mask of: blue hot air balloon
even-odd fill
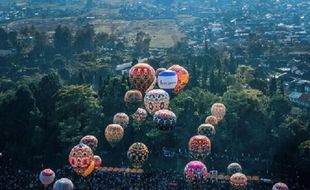
[[[161,72],[160,72],[158,76],[157,83],[158,81],[158,86],[162,89],[169,93],[173,92],[172,91],[176,86],[178,81],[178,77],[176,72],[171,70],[166,70]]]

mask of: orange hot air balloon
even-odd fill
[[[224,104],[220,103],[214,103],[211,108],[211,114],[217,118],[218,122],[222,120],[225,115],[226,111],[226,108]]]
[[[197,135],[192,137],[191,137],[190,141],[189,139],[188,147],[191,155],[193,159],[198,160],[203,160],[210,154],[211,150],[211,142],[208,137],[207,137],[203,135]]]
[[[230,178],[230,183],[233,190],[242,190],[246,189],[247,182],[247,178],[244,174],[240,173],[237,173],[233,174]]]
[[[143,98],[143,97],[142,93],[138,90],[128,90],[125,95],[124,98],[124,100],[127,104],[138,103],[142,102]]]
[[[170,67],[169,70],[175,71],[177,74],[178,79],[176,87],[173,89],[173,93],[177,94],[185,87],[189,80],[189,74],[187,70],[181,66],[179,65],[174,65]]]
[[[216,126],[218,123],[218,121],[216,117],[211,115],[211,116],[206,117],[205,122],[206,124],[210,124],[214,126]]]
[[[155,75],[155,70],[149,64],[145,63],[138,63],[131,68],[129,72],[129,80],[132,86],[136,89],[143,93],[145,93],[148,88],[153,84],[156,78]]]
[[[87,177],[89,175],[94,171],[95,167],[95,163],[93,160],[87,169],[86,169],[82,175],[83,177]]]
[[[124,130],[122,126],[118,124],[111,124],[107,126],[105,130],[105,137],[108,142],[109,142],[112,147],[113,147],[119,142],[122,140],[124,134]]]

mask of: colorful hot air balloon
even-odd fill
[[[203,135],[198,135],[191,137],[190,141],[189,139],[188,147],[191,155],[193,159],[197,160],[201,160],[202,161],[210,154],[211,150],[211,142],[208,137],[207,137]]]
[[[42,184],[46,186],[50,184],[54,181],[55,177],[55,174],[53,170],[49,169],[45,169],[41,171],[39,176],[39,180],[40,180]]]
[[[230,182],[232,189],[233,190],[242,190],[246,189],[247,182],[247,178],[244,174],[240,173],[237,173],[233,174],[230,178]]]
[[[224,104],[220,103],[214,103],[211,108],[211,114],[217,118],[218,122],[222,120],[225,115],[226,111],[226,108]]]
[[[215,130],[214,126],[210,124],[201,124],[198,128],[197,132],[198,132],[199,135],[204,135],[208,137],[209,138],[213,138],[215,134],[216,131]]]
[[[272,188],[272,190],[289,190],[288,186],[284,183],[280,182],[279,182],[275,184],[274,184]]]
[[[157,70],[156,68],[155,75],[157,79],[159,74],[159,73],[168,69],[164,68],[158,68]]]
[[[93,159],[94,159],[95,167],[96,169],[101,167],[102,161],[101,157],[97,155],[95,155]]]
[[[242,168],[240,164],[236,163],[232,163],[228,165],[227,170],[228,175],[232,175],[236,173],[240,173],[242,172]]]
[[[73,190],[74,186],[71,180],[66,178],[62,178],[58,180],[54,183],[53,188],[53,190]]]
[[[136,89],[143,93],[147,92],[146,91],[151,85],[154,82],[155,78],[155,71],[149,64],[143,63],[138,63],[131,68],[129,72],[129,80],[132,86]]]
[[[93,160],[93,153],[90,147],[82,143],[81,143],[72,148],[72,149],[69,155],[69,162],[73,169],[78,175],[82,175],[91,164]]]
[[[156,111],[153,117],[153,120],[155,124],[158,128],[159,130],[168,131],[173,129],[176,123],[176,119],[177,119],[175,114],[172,111],[165,109],[157,111]]]
[[[125,129],[129,123],[129,118],[127,114],[125,113],[119,113],[115,114],[113,118],[113,122],[114,124],[118,124],[120,125]]]
[[[206,180],[208,175],[208,171],[206,166],[200,161],[190,161],[186,166],[184,170],[184,174],[187,182],[193,186],[196,187],[198,186]]]
[[[211,115],[212,116],[207,116],[205,120],[206,125],[207,124],[210,124],[214,126],[215,126],[219,123],[218,122],[216,117]]]
[[[130,161],[132,164],[134,168],[141,168],[144,162],[147,160],[149,151],[148,150],[147,146],[145,144],[138,142],[133,144],[129,147],[128,153],[127,151],[127,156]]]
[[[185,87],[189,80],[189,74],[187,70],[179,65],[174,65],[170,67],[169,70],[175,71],[177,73],[178,81],[176,86],[173,90],[173,93],[177,94]]]
[[[111,124],[107,126],[105,130],[105,137],[108,142],[109,142],[112,147],[113,147],[119,142],[122,140],[124,134],[124,130],[122,126],[118,124]]]
[[[147,92],[144,98],[144,104],[146,109],[149,113],[153,115],[156,111],[163,109],[168,109],[169,103],[170,97],[169,99],[169,94],[165,91],[161,89],[156,89],[152,90],[149,90],[151,91]]]
[[[96,137],[92,135],[86,135],[88,136],[84,136],[80,141],[80,143],[86,144],[86,145],[90,147],[93,151],[96,150],[98,143],[98,141]]]
[[[138,90],[128,90],[125,95],[124,98],[124,100],[127,104],[138,103],[142,102],[143,98],[143,97],[142,93]]]
[[[157,81],[159,88],[163,89],[164,90],[169,93],[176,87],[178,81],[178,77],[176,72],[171,70],[166,70],[161,72],[160,72],[158,76]]]
[[[138,108],[134,114],[133,115],[133,119],[139,123],[144,121],[147,117],[148,115],[146,110],[142,108]]]

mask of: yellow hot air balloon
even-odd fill
[[[111,124],[107,126],[105,130],[105,137],[108,142],[109,142],[112,147],[113,147],[119,142],[122,140],[124,134],[124,130],[122,126],[118,124]]]

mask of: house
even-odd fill
[[[298,103],[299,98],[303,95],[302,93],[298,92],[291,92],[288,96],[290,101],[296,103]]]

